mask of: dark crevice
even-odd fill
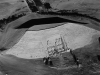
[[[97,55],[98,60],[100,61],[100,55]]]
[[[42,16],[46,15],[51,16],[49,15],[56,16],[63,17],[63,16],[67,18],[68,17],[72,17],[70,18],[71,20],[66,19],[66,22],[68,22],[68,21],[73,23],[73,20],[75,24],[75,21],[81,23],[85,22],[84,23],[86,24],[86,22],[82,21],[84,22],[79,22],[83,20],[78,21],[77,18],[85,18],[95,21],[92,23],[94,23],[98,26],[100,25],[98,24],[100,21],[100,20],[94,17],[90,16],[87,14],[82,14],[78,12],[78,9],[70,10],[61,10],[53,9],[50,5],[49,3],[43,3],[39,0],[30,0],[32,1],[26,0],[29,7],[32,12],[37,13],[40,15],[44,15]],[[41,25],[42,24],[50,24],[48,23],[52,24],[50,23],[55,23],[55,22],[50,19],[51,21],[42,23],[39,21],[39,20],[41,19],[36,20],[38,19],[34,19],[34,21],[38,21],[40,22],[40,23],[35,23],[32,25],[36,25],[37,24],[37,25],[41,23]],[[58,22],[56,20],[56,24],[57,23],[60,23],[64,21],[65,23],[65,20],[62,20]],[[43,9],[38,8],[40,7]],[[42,22],[44,19],[42,20],[41,18]],[[57,11],[54,11],[55,10]]]
[[[81,14],[75,11],[62,10],[60,10],[56,12],[51,11],[47,12],[41,11],[43,12],[39,12],[39,14],[44,15],[56,15],[68,17],[66,16],[71,16],[74,17],[72,16],[76,17],[80,17],[81,18],[82,17],[91,19],[95,21],[100,22],[100,20],[94,17],[92,17],[86,14]]]
[[[100,36],[98,39],[100,45]]]
[[[84,24],[88,24],[86,23],[78,22],[74,21],[61,18],[57,17],[52,17],[50,18],[44,18],[36,19],[32,19],[28,21],[17,27],[15,29],[28,28],[29,28],[36,25],[41,25],[41,26],[45,24],[50,24],[57,23],[61,23],[68,22],[73,23]]]
[[[2,51],[6,51],[7,49],[3,47],[1,48],[0,49],[0,53]]]

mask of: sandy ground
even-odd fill
[[[92,43],[94,42],[92,41],[96,41],[94,40],[98,38],[92,38],[97,35],[100,36],[100,35],[99,31],[98,31],[94,29],[89,28],[81,25],[73,24],[65,24],[67,25],[59,26],[60,27],[45,30],[37,31],[27,31],[25,34],[17,44],[6,52],[7,54],[11,54],[17,56],[21,58],[33,59],[38,58],[42,58],[46,56],[48,56],[46,49],[47,47],[46,43],[47,39],[51,39],[52,40],[59,37],[59,34],[64,35],[65,41],[66,41],[69,48],[73,49],[73,50],[78,48],[83,47]],[[50,42],[53,44],[54,44],[54,41]]]

